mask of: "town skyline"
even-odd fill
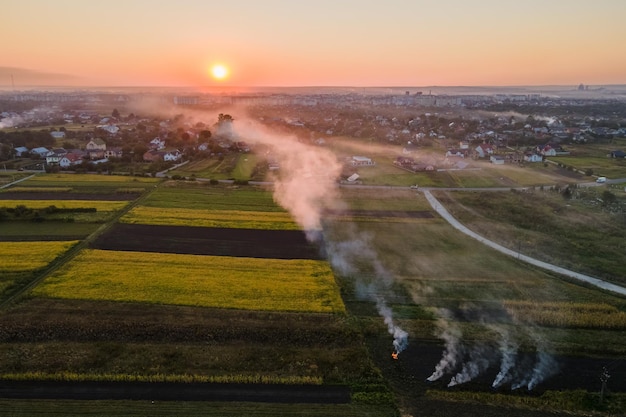
[[[294,3],[280,0],[223,2],[182,0],[174,4],[155,4],[141,0],[126,2],[112,0],[105,5],[93,2],[25,0],[2,5],[3,15],[11,17],[0,29],[3,38],[16,40],[4,43],[0,61],[0,88],[31,86],[143,86],[166,87],[434,86],[605,85],[626,84],[626,54],[619,43],[626,38],[626,28],[619,23],[626,13],[626,3],[616,0],[553,2],[527,1],[524,5],[486,0],[471,3],[454,0],[437,2],[392,0],[383,4],[349,0]],[[218,79],[212,75],[212,68],[219,63],[228,72]]]

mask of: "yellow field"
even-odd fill
[[[35,270],[44,267],[62,253],[78,242],[76,241],[54,241],[52,242],[0,242],[0,272],[18,272]]]
[[[31,209],[42,209],[51,206],[64,209],[93,208],[100,212],[116,211],[121,209],[130,202],[126,201],[103,201],[81,200],[0,200],[0,207],[11,208],[21,205]]]
[[[508,312],[520,322],[527,322],[545,326],[564,327],[598,328],[603,329],[626,329],[626,313],[611,305],[595,303],[544,302],[522,301],[514,301],[510,300],[503,303]]]
[[[84,250],[74,260],[57,271],[33,291],[34,295],[61,298],[124,301],[254,310],[314,312],[345,312],[331,268],[327,262],[308,260],[282,260],[169,254],[94,250]]]
[[[6,190],[12,192],[45,192],[47,193],[52,192],[68,192],[72,191],[72,187],[26,187],[16,186]]]
[[[288,213],[278,212],[263,212],[227,210],[229,211],[168,208],[148,207],[136,207],[122,218],[120,222],[135,224],[174,225],[209,227],[238,228],[273,230],[298,230],[299,228]]]

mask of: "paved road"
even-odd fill
[[[431,193],[429,190],[422,190],[427,200],[433,209],[447,221],[456,229],[490,247],[498,251],[544,269],[590,284],[602,289],[626,296],[626,288],[589,276],[559,267],[527,256],[515,251],[509,249],[483,237],[472,231],[456,220],[439,202]]]

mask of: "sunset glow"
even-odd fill
[[[222,80],[226,78],[227,77],[229,72],[227,68],[223,65],[219,64],[215,65],[211,68],[211,73],[212,77],[218,80]]]
[[[379,3],[357,0],[304,2],[235,0],[228,2],[181,0],[175,3],[111,0],[105,8],[98,2],[24,0],[4,3],[2,13],[9,17],[0,28],[2,38],[20,41],[4,42],[0,59],[0,88],[15,85],[201,86],[216,83],[233,86],[332,86],[533,85],[626,84],[626,54],[622,44],[626,36],[626,25],[621,21],[626,14],[626,2],[619,0],[528,1],[524,2],[442,0],[438,2],[391,0],[383,7]],[[49,31],[50,21],[65,22],[58,30]],[[223,68],[213,67],[214,56],[227,62]]]

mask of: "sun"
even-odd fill
[[[229,71],[227,67],[221,64],[215,64],[217,65],[212,66],[210,71],[213,78],[217,80],[221,80],[225,79],[228,75]]]

